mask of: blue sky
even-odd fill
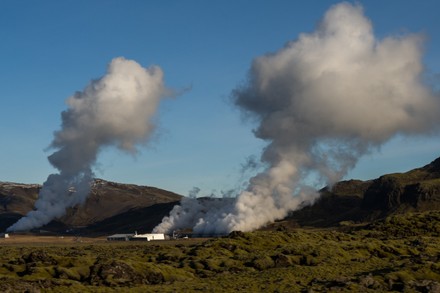
[[[162,102],[158,115],[159,126],[156,137],[134,157],[113,149],[106,149],[100,156],[95,170],[97,177],[120,182],[154,186],[185,194],[194,186],[199,186],[204,194],[234,188],[239,179],[240,166],[249,155],[259,155],[265,143],[253,137],[251,123],[242,121],[239,112],[228,102],[231,91],[245,79],[251,63],[255,57],[280,49],[286,42],[296,39],[300,33],[312,31],[326,10],[337,1],[42,1],[0,1],[0,90],[1,102],[0,129],[2,136],[0,147],[0,181],[31,183],[43,183],[48,174],[55,172],[46,159],[52,151],[47,149],[54,131],[60,128],[60,112],[66,109],[65,100],[76,91],[83,89],[90,80],[102,76],[112,58],[120,56],[135,60],[144,66],[157,64],[165,71],[165,82],[169,87],[177,89],[192,88],[179,97]],[[440,1],[359,1],[364,8],[366,16],[371,19],[377,38],[414,32],[426,34],[424,63],[433,80],[440,71],[440,21],[438,17]],[[361,159],[356,167],[346,178],[371,179],[388,172],[404,171],[421,166],[440,156],[440,137],[395,138],[378,152]]]

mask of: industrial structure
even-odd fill
[[[115,235],[108,236],[107,239],[109,241],[128,241],[135,235],[133,234],[113,234]]]
[[[132,240],[141,240],[145,241],[160,240],[165,240],[165,235],[160,233],[139,234],[138,235],[136,231],[135,234],[131,239]]]
[[[136,241],[134,240],[141,241],[164,240],[165,240],[165,235],[160,233],[158,233],[138,234],[136,231],[134,234],[115,234],[107,237],[108,242],[109,241]]]

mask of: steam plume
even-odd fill
[[[107,73],[100,79],[92,81],[82,92],[78,92],[67,99],[68,109],[62,113],[62,125],[61,130],[55,132],[51,147],[58,150],[48,157],[51,164],[59,170],[59,174],[50,175],[44,185],[35,204],[35,209],[9,228],[8,231],[26,230],[38,227],[48,223],[53,219],[62,216],[67,208],[84,202],[90,191],[90,186],[93,176],[92,167],[96,162],[99,151],[108,146],[114,146],[128,153],[135,153],[137,144],[146,142],[154,130],[154,115],[161,99],[170,92],[164,87],[162,70],[155,66],[145,69],[134,61],[120,57],[112,60],[108,67]]]
[[[193,187],[189,192],[188,196],[191,198],[196,198],[198,193],[199,193],[201,189],[198,187]]]
[[[421,82],[423,72],[422,57],[422,37],[416,34],[378,39],[373,35],[372,24],[364,15],[361,6],[342,3],[332,7],[327,11],[314,32],[302,35],[277,52],[256,58],[250,70],[248,80],[234,91],[232,95],[237,106],[258,125],[254,131],[255,136],[268,142],[260,161],[268,167],[250,180],[247,190],[241,193],[233,204],[227,204],[222,208],[190,204],[185,201],[171,212],[155,230],[162,231],[185,225],[192,227],[197,232],[252,230],[274,220],[285,217],[288,212],[297,208],[301,202],[313,200],[317,193],[303,183],[310,174],[317,177],[322,184],[332,184],[341,179],[356,163],[359,157],[376,149],[397,134],[406,135],[428,134],[439,129],[440,98],[433,90]]]

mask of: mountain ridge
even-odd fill
[[[407,172],[386,174],[374,179],[364,181],[354,179],[341,181],[330,187],[326,187],[320,190],[321,195],[313,204],[291,212],[286,218],[267,225],[261,229],[277,229],[281,226],[289,228],[302,226],[321,227],[337,227],[345,223],[362,223],[369,222],[395,214],[415,211],[440,210],[440,157],[422,167],[413,169]],[[79,205],[68,209],[63,217],[56,219],[40,229],[59,233],[67,231],[97,235],[138,231],[139,232],[148,232],[156,226],[182,198],[182,196],[166,190],[154,187],[119,183],[99,179],[95,179],[89,196],[83,205]],[[41,185],[4,182],[0,182],[0,231],[4,230],[32,209],[37,198]]]
[[[321,195],[314,204],[292,212],[283,221],[289,221],[301,226],[312,226],[323,227],[338,226],[342,222],[369,222],[397,213],[413,212],[433,210],[440,210],[440,157],[425,166],[401,173],[392,173],[383,175],[375,179],[363,181],[354,179],[337,182],[332,188],[326,187],[320,191]]]
[[[84,203],[67,209],[65,216],[55,220],[40,229],[60,232],[64,230],[76,230],[84,228],[126,212],[168,203],[177,204],[183,196],[166,190],[150,186],[146,186],[131,184],[125,184],[108,181],[101,179],[95,179],[92,185],[91,191]],[[37,184],[25,184],[6,182],[0,182],[0,231],[3,231],[34,208],[34,204],[38,197],[38,193],[42,186]],[[164,211],[157,216],[163,217],[165,213]]]

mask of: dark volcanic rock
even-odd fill
[[[366,190],[362,204],[362,208],[369,210],[379,210],[386,214],[399,210],[415,210],[419,211],[440,209],[440,158],[421,168],[415,169],[405,173],[400,173],[385,175],[375,180],[371,186]]]
[[[422,169],[423,169],[430,173],[435,177],[440,177],[440,157],[438,158],[429,164],[423,167]]]
[[[401,201],[401,197],[405,189],[405,185],[396,178],[392,176],[383,176],[374,181],[366,191],[362,203],[362,208],[368,209],[391,210],[395,208],[400,205]]]
[[[292,212],[288,217],[289,221],[294,221],[303,226],[316,226],[323,227],[336,226],[343,221],[360,221],[363,217],[363,213],[360,209],[363,199],[363,194],[373,182],[371,181],[350,180],[339,182],[334,185],[332,189],[325,188],[320,191],[321,195],[312,206],[306,206],[299,210]]]
[[[23,259],[26,264],[33,263],[42,263],[46,264],[53,265],[57,264],[56,260],[51,256],[47,254],[44,250],[37,250],[32,252],[27,255],[23,256]]]
[[[140,274],[135,271],[131,266],[123,262],[119,261],[111,261],[113,262],[102,264],[98,264],[94,265],[91,269],[90,277],[89,281],[91,285],[95,285],[118,286],[134,284],[144,284],[144,277]]]
[[[340,182],[334,185],[332,189],[326,188],[320,190],[321,196],[312,206],[307,206],[290,214],[287,220],[296,222],[303,226],[334,226],[346,221],[363,222],[385,217],[390,214],[411,211],[419,211],[436,210],[440,209],[440,157],[424,167],[415,169],[405,173],[400,173],[390,174],[382,176],[377,179],[368,181],[352,180]]]

